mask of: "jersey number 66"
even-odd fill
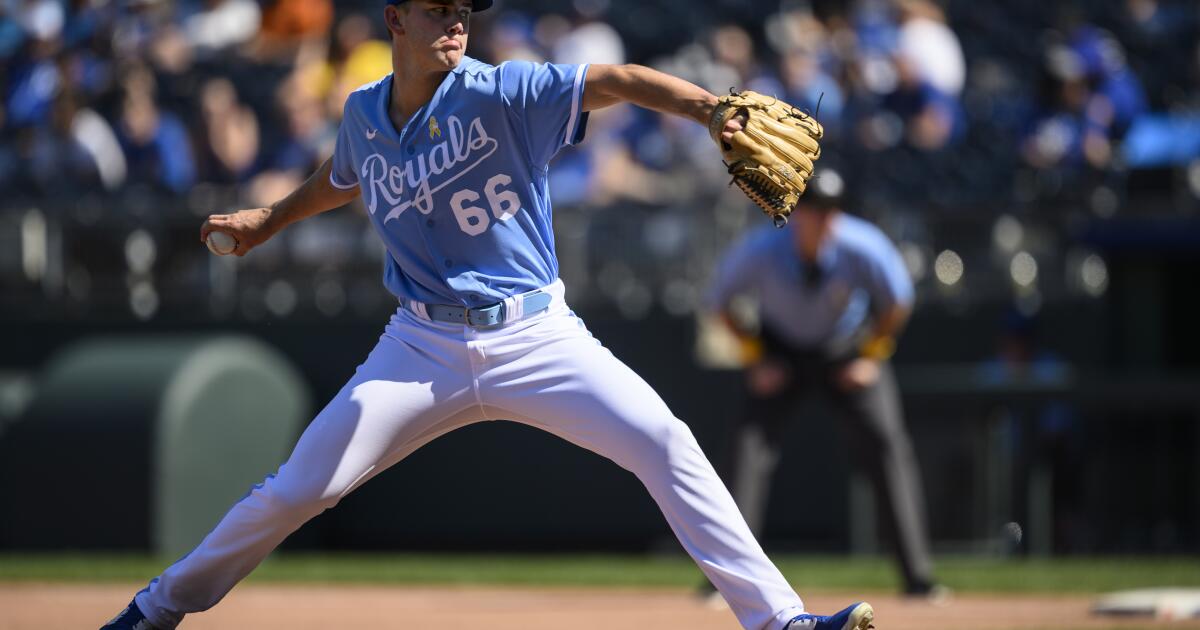
[[[476,206],[468,206],[464,204],[479,201],[480,194],[470,189],[464,189],[455,193],[450,200],[450,205],[461,229],[470,236],[479,235],[487,230],[491,220],[486,210]],[[501,187],[511,184],[513,178],[503,173],[492,177],[484,184],[484,191],[493,216],[498,220],[508,220],[521,208],[521,202],[517,192],[510,190],[501,190]]]

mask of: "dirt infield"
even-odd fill
[[[425,630],[658,630],[738,630],[731,612],[707,608],[685,592],[674,590],[561,589],[450,587],[245,585],[238,588],[215,610],[190,617],[183,627],[189,630],[275,629],[284,630],[336,630],[354,628]],[[1078,596],[959,596],[947,607],[902,601],[891,595],[871,594],[868,599],[876,606],[880,630],[1020,630],[1142,628],[1200,629],[1200,621],[1170,623],[1129,620],[1099,619],[1088,615],[1089,598]],[[137,587],[132,585],[0,584],[0,630],[73,630],[97,627],[118,610]],[[823,594],[807,596],[807,608],[820,613],[847,604],[853,595]]]

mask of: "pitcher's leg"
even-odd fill
[[[593,409],[577,409],[573,415],[591,414],[591,422],[607,425],[613,429],[611,438],[598,440],[582,437],[591,431],[575,432],[585,420],[578,418],[566,423],[549,419],[552,412],[533,410],[537,417],[508,413],[514,419],[542,429],[610,459],[636,475],[659,507],[678,540],[715,587],[720,591],[743,627],[756,630],[776,630],[803,611],[803,603],[765,554],[742,517],[732,497],[700,449],[687,426],[670,414],[617,428],[620,418]]]
[[[317,514],[330,507],[362,483],[436,435],[483,417],[464,383],[461,387],[436,378],[437,369],[424,363],[417,353],[385,337],[351,380],[308,426],[287,462],[236,504],[196,549],[170,567],[135,598],[138,606],[157,628],[174,628],[186,613],[205,610],[214,605],[263,560],[283,539]],[[456,387],[464,394],[450,395]],[[451,391],[434,392],[441,386]]]
[[[778,630],[803,610],[802,602],[760,547],[727,490],[685,424],[673,416],[659,396],[637,375],[586,335],[546,344],[544,338],[538,352],[499,365],[487,380],[488,403],[504,409],[504,416],[536,426],[608,458],[637,475],[658,505],[681,544],[725,597],[743,627],[756,630]]]

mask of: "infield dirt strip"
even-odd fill
[[[277,585],[249,585],[239,587],[214,610],[189,617],[181,627],[186,630],[329,630],[358,629],[463,630],[738,630],[731,612],[708,609],[684,590],[564,589],[448,587]],[[877,610],[879,630],[980,630],[1130,628],[1150,627],[1200,629],[1200,622],[1172,623],[1102,619],[1087,615],[1090,599],[1085,596],[959,596],[947,608],[903,601],[892,595],[867,594]],[[73,630],[97,628],[120,609],[139,585],[0,584],[0,630]],[[814,594],[805,599],[809,610],[826,613],[851,601],[852,594]]]

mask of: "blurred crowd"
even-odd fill
[[[526,59],[560,62],[643,63],[686,78],[718,94],[737,86],[777,95],[817,115],[827,129],[823,163],[841,168],[853,192],[850,210],[876,220],[898,240],[917,282],[954,284],[977,249],[993,268],[996,247],[1005,251],[999,268],[1020,285],[1016,264],[1028,272],[1024,242],[1047,222],[1042,205],[1083,216],[1110,217],[1129,204],[1131,169],[1168,169],[1192,200],[1200,198],[1200,10],[1193,1],[1143,0],[1068,3],[901,0],[721,1],[707,4],[578,0],[570,3],[509,0],[475,18],[469,54],[485,60]],[[270,203],[290,191],[331,152],[344,99],[350,91],[390,71],[390,48],[380,20],[382,2],[315,0],[0,0],[0,189],[5,199],[79,205],[80,198],[138,199],[188,226],[204,213]],[[584,294],[611,297],[629,314],[644,312],[655,300],[686,313],[720,250],[756,216],[728,183],[701,126],[625,106],[594,114],[586,143],[559,156],[552,170],[564,275]],[[364,244],[362,225],[344,221],[276,255],[309,252],[317,266],[348,257],[376,261],[380,249]],[[947,238],[947,214],[974,221]],[[139,204],[99,201],[104,216]],[[958,238],[965,228],[984,235]],[[622,212],[596,212],[617,204]],[[648,284],[645,269],[660,279]]]
[[[0,9],[0,80],[4,97],[0,110],[4,143],[0,158],[0,183],[5,189],[47,195],[70,195],[93,190],[117,191],[130,186],[146,186],[163,193],[182,195],[199,183],[238,185],[249,199],[265,198],[291,184],[330,153],[343,97],[357,85],[373,80],[390,69],[389,46],[374,39],[370,22],[362,15],[347,16],[335,25],[335,9],[330,1],[170,0],[8,0]]]

